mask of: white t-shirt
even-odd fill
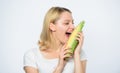
[[[29,50],[25,53],[24,58],[24,68],[26,66],[30,66],[35,68],[39,70],[40,73],[53,73],[53,72],[55,69],[58,63],[58,58],[54,59],[48,59],[44,58],[39,49],[40,48],[34,48]],[[65,67],[62,73],[74,73],[74,60],[72,59],[70,60],[69,60],[65,66]],[[87,59],[85,54],[83,50],[82,49],[80,56],[81,60],[86,60]]]

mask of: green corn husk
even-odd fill
[[[70,48],[70,50],[73,54],[74,52],[74,51],[77,45],[78,45],[78,40],[77,42],[76,37],[78,33],[78,32],[82,31],[82,29],[85,23],[84,21],[81,21],[76,27],[70,36],[67,42],[66,48]]]

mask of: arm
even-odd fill
[[[61,66],[58,65],[54,71],[53,73],[62,73],[64,66],[61,65]]]
[[[86,69],[86,60],[82,61],[80,60],[80,56],[78,55],[77,54],[74,61],[75,65],[75,73],[85,73]]]
[[[65,48],[66,46],[66,44],[65,44],[60,51],[59,57],[59,61],[58,64],[53,73],[62,73],[66,64],[67,60],[65,60],[66,56],[68,58],[72,57],[72,53],[68,50],[71,48]],[[71,55],[66,55],[69,53]]]
[[[38,69],[32,67],[26,66],[25,68],[24,66],[25,73],[39,73],[38,70]]]
[[[82,61],[80,59],[80,52],[83,44],[84,36],[83,38],[83,33],[81,32],[79,32],[77,38],[76,38],[79,42],[79,43],[74,52],[74,57],[75,69],[75,73],[85,73],[86,67],[86,60]]]

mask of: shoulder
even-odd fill
[[[39,48],[32,48],[28,50],[24,53],[24,59],[30,59],[35,60],[36,58],[36,56],[37,58],[39,54],[37,53],[39,52],[38,49]]]
[[[37,51],[37,48],[34,48],[27,50],[24,55],[24,62],[23,60],[24,68],[26,66],[30,66],[36,68],[37,68],[37,63],[36,65],[37,61],[36,55]]]
[[[36,48],[32,48],[28,50],[27,50],[24,55],[26,56],[33,55],[34,55],[37,49]]]
[[[81,48],[80,57],[82,61],[84,60],[87,60],[87,56],[84,50],[82,49]]]

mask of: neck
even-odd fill
[[[56,50],[60,50],[62,48],[63,44],[61,43],[57,40],[56,42],[55,40],[53,46],[50,47],[54,47],[51,49]]]
[[[51,37],[55,39],[52,39],[51,46],[49,47],[53,50],[56,50],[57,51],[61,49],[63,45],[64,44],[60,42],[55,36],[54,34],[53,36]]]

